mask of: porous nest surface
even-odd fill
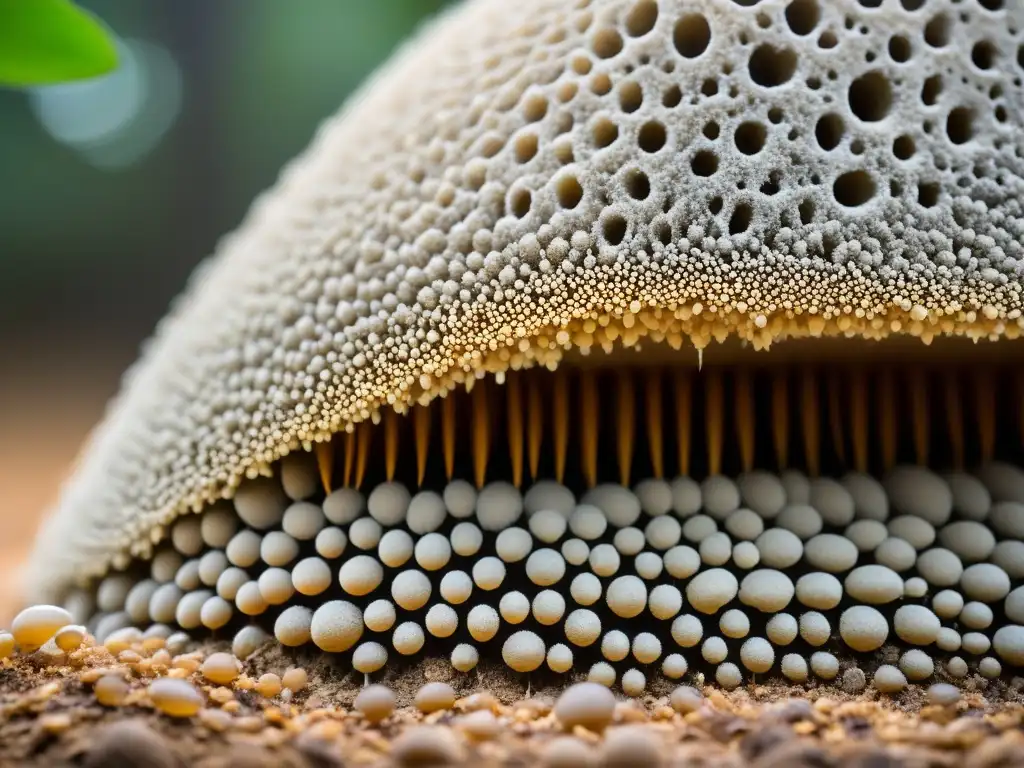
[[[332,120],[205,267],[125,380],[125,390],[95,434],[39,542],[27,583],[32,600],[55,600],[68,586],[149,553],[176,515],[232,495],[242,478],[266,474],[275,459],[393,409],[403,410],[484,373],[557,362],[565,350],[634,345],[643,337],[702,349],[731,335],[762,349],[777,340],[813,335],[1016,338],[1021,329],[1022,9],[1017,2],[763,0],[759,2],[648,0],[477,2],[464,4],[429,27]]]
[[[344,766],[484,765],[605,766],[738,766],[807,768],[936,767],[1008,768],[1019,764],[1024,745],[1021,679],[1006,684],[974,675],[962,692],[943,684],[882,697],[873,689],[853,695],[839,685],[816,683],[796,693],[791,685],[755,684],[728,693],[695,680],[694,686],[661,685],[640,700],[621,700],[596,684],[551,687],[542,679],[527,680],[491,666],[468,678],[430,661],[384,676],[370,688],[325,660],[266,646],[240,664],[213,643],[190,649],[138,636],[97,646],[87,634],[82,645],[66,652],[50,649],[0,660],[0,765],[83,766],[94,768],[273,766],[333,768]]]

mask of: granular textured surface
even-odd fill
[[[933,686],[934,695],[914,688],[891,698],[869,692],[855,699],[835,686],[752,685],[726,694],[698,680],[696,688],[663,686],[641,700],[625,701],[578,686],[549,688],[539,679],[531,692],[523,680],[495,667],[476,675],[461,675],[429,661],[396,675],[386,673],[371,692],[379,705],[357,699],[361,685],[320,658],[309,668],[307,685],[260,694],[257,681],[271,670],[282,672],[297,661],[269,646],[245,662],[240,677],[221,686],[203,679],[199,668],[215,647],[172,656],[163,648],[133,644],[131,661],[118,660],[88,637],[84,647],[65,655],[21,656],[0,662],[0,765],[29,766],[291,766],[297,768],[352,765],[398,766],[428,763],[444,765],[604,765],[797,766],[958,766],[993,768],[1018,765],[1023,744],[1024,707],[1019,679],[1009,685],[973,678],[962,693],[947,685]],[[191,712],[169,711],[166,697],[153,697],[154,679],[186,692]],[[437,702],[440,708],[425,715],[415,704],[418,691],[448,690],[450,684],[457,698]],[[101,699],[97,689],[112,677],[124,681],[126,694],[115,703]],[[566,752],[578,757],[574,762],[556,762]],[[626,753],[645,757],[640,763]]]
[[[27,584],[33,599],[58,599],[70,584],[149,554],[175,516],[231,495],[241,479],[267,473],[280,456],[433,397],[485,373],[558,362],[565,350],[633,346],[642,338],[699,348],[732,335],[761,348],[781,339],[804,336],[1017,338],[1021,327],[1022,9],[1013,2],[764,0],[760,2],[653,0],[477,2],[463,4],[428,28],[333,119],[204,268],[125,380],[126,389],[94,436],[42,537]]]

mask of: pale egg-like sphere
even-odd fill
[[[405,521],[411,499],[410,492],[399,482],[385,482],[376,486],[370,493],[367,499],[367,510],[372,518],[383,526],[394,527]]]
[[[663,675],[668,678],[673,680],[677,680],[683,677],[688,671],[688,665],[684,657],[677,653],[667,654],[662,663],[661,670]]]
[[[364,497],[358,490],[351,488],[339,488],[331,492],[324,500],[322,509],[327,520],[336,525],[345,525],[353,522],[361,515],[366,506]]]
[[[260,594],[265,602],[270,605],[280,605],[286,602],[293,596],[295,591],[290,572],[281,568],[271,568],[267,569],[261,573],[257,581]]]
[[[590,548],[588,544],[581,539],[575,538],[564,541],[561,547],[561,552],[567,563],[573,566],[580,566],[587,562],[590,552]]]
[[[741,638],[746,637],[750,630],[750,621],[744,612],[737,609],[731,609],[724,612],[720,618],[719,623],[719,627],[721,631],[726,637],[733,638]]]
[[[330,586],[332,579],[331,569],[325,561],[318,557],[308,557],[298,562],[292,570],[292,581],[296,591],[301,594],[310,596],[320,594]]]
[[[348,531],[348,536],[351,544],[361,550],[368,551],[377,547],[384,532],[380,524],[374,519],[370,517],[360,517],[350,524]]]
[[[581,504],[574,509],[567,524],[573,535],[586,541],[591,541],[601,538],[607,529],[608,521],[603,512],[595,506],[588,504]]]
[[[668,550],[662,558],[667,572],[676,579],[687,579],[699,570],[701,562],[699,553],[694,549],[686,545],[677,545]]]
[[[646,688],[646,677],[640,670],[634,669],[630,669],[623,673],[621,680],[622,689],[627,696],[636,697],[642,696]]]
[[[486,642],[493,638],[497,633],[500,626],[500,618],[498,612],[488,605],[476,605],[467,616],[467,629],[472,637],[479,642]]]
[[[475,561],[472,570],[472,578],[477,587],[486,591],[497,589],[503,583],[506,573],[505,564],[498,558],[491,556],[487,556]]]
[[[571,514],[576,505],[575,495],[566,486],[553,480],[539,480],[533,484],[525,494],[523,500],[523,505],[527,513],[531,516],[542,510],[554,511],[567,519]]]
[[[541,509],[530,516],[528,523],[530,533],[538,540],[544,543],[553,544],[559,540],[566,532],[568,525],[566,517],[553,509]]]
[[[558,643],[551,646],[548,650],[546,660],[549,669],[557,673],[565,673],[571,670],[573,666],[574,658],[572,651],[568,646],[562,643]]]
[[[641,552],[634,560],[634,569],[640,577],[648,581],[652,581],[658,578],[664,569],[663,558],[659,555],[652,552]]]
[[[561,593],[553,590],[543,590],[534,597],[531,607],[532,613],[537,622],[545,626],[550,626],[555,624],[563,618],[566,608],[566,602]]]
[[[517,672],[524,673],[534,671],[543,664],[546,656],[546,648],[544,642],[536,633],[526,630],[522,630],[511,634],[502,646],[502,657],[506,665]]]
[[[442,496],[446,509],[451,516],[460,519],[465,519],[471,517],[475,509],[477,501],[477,493],[473,485],[464,480],[458,479],[448,483],[443,492]]]
[[[470,522],[462,522],[453,527],[449,535],[449,539],[454,552],[461,556],[468,557],[476,555],[483,543],[483,534],[479,527]]]
[[[421,650],[425,642],[425,636],[421,627],[415,622],[407,621],[395,628],[392,637],[392,644],[396,651],[402,655],[409,656],[414,655]]]
[[[703,636],[703,625],[700,619],[694,615],[690,614],[684,614],[676,617],[671,626],[670,633],[677,645],[684,648],[691,648],[697,645],[701,640]]]
[[[498,556],[506,563],[515,563],[525,558],[531,551],[533,547],[533,540],[529,532],[523,528],[513,527],[501,531],[498,535],[495,542],[495,550]]]
[[[569,614],[565,621],[564,629],[567,639],[574,645],[581,647],[586,647],[594,643],[601,634],[601,623],[599,617],[592,611],[588,609],[576,609]]]
[[[326,559],[337,559],[343,554],[348,543],[348,538],[344,531],[338,527],[331,526],[322,529],[317,535],[315,541],[315,547],[317,554]]]
[[[623,661],[629,653],[630,649],[630,645],[628,636],[620,630],[611,630],[603,635],[601,642],[601,652],[604,658],[611,662]]]
[[[468,672],[475,668],[479,661],[479,654],[475,647],[469,644],[461,643],[456,646],[453,650],[450,658],[452,666],[458,671],[463,672]]]
[[[605,595],[605,601],[614,614],[623,618],[632,618],[638,615],[646,608],[647,600],[647,589],[642,580],[635,576],[627,575],[616,578],[609,586]]]
[[[329,652],[343,652],[352,648],[362,636],[364,627],[364,617],[359,608],[350,602],[342,600],[334,600],[321,604],[312,616],[310,632],[313,642],[322,650]]]
[[[522,513],[523,505],[522,497],[518,489],[509,483],[498,480],[487,485],[478,493],[476,505],[476,517],[481,528],[487,531],[498,531],[506,529],[516,522]]]
[[[751,637],[742,644],[740,651],[740,660],[748,670],[757,674],[764,674],[773,666],[775,658],[774,650],[770,642],[763,638],[757,637]]]
[[[613,544],[620,554],[627,557],[634,556],[643,549],[646,539],[642,531],[634,527],[627,527],[621,529],[616,532],[613,538]]]
[[[451,637],[458,627],[458,613],[448,605],[442,604],[435,604],[428,611],[424,620],[427,631],[434,637],[443,638]]]
[[[651,613],[657,619],[666,620],[675,617],[682,608],[683,600],[682,594],[676,586],[669,584],[661,584],[654,587],[651,591],[648,598],[648,606]]]
[[[367,628],[375,632],[385,632],[390,630],[394,625],[397,619],[397,614],[393,603],[385,599],[379,599],[370,603],[363,612],[363,621]]]
[[[593,573],[602,577],[609,577],[615,574],[618,570],[621,564],[621,558],[617,549],[610,544],[603,543],[595,546],[591,550],[588,560],[589,565]]]
[[[375,590],[383,582],[384,572],[380,562],[374,557],[367,555],[357,555],[344,562],[339,572],[338,581],[344,591],[352,596],[364,596]]]
[[[442,598],[452,605],[458,605],[464,603],[471,596],[473,588],[473,582],[468,574],[461,570],[447,571],[440,581],[439,590]]]
[[[395,575],[391,582],[391,594],[395,603],[402,608],[409,611],[419,610],[427,603],[432,591],[432,584],[430,578],[422,572],[414,569],[407,569]]]
[[[406,524],[413,533],[420,535],[436,531],[445,521],[447,512],[443,498],[438,494],[432,491],[424,490],[413,496],[409,503],[406,516]]]
[[[753,542],[747,541],[741,541],[734,545],[732,551],[732,560],[736,566],[742,569],[747,570],[755,568],[760,563],[760,553],[757,547]]]
[[[364,674],[371,674],[380,670],[387,664],[388,654],[384,646],[375,642],[364,642],[357,647],[353,654],[352,665],[355,670]]]
[[[566,570],[566,562],[559,552],[553,549],[543,548],[535,551],[528,557],[525,568],[527,576],[531,582],[539,586],[552,586],[562,579]]]
[[[659,516],[649,521],[644,530],[645,539],[650,547],[659,551],[665,551],[677,545],[681,539],[682,533],[682,525],[672,516]]]
[[[282,530],[294,539],[301,541],[313,540],[323,527],[326,521],[322,509],[319,505],[303,501],[295,501],[285,511],[282,521]]]
[[[378,544],[377,554],[381,562],[388,567],[397,568],[406,564],[413,555],[414,551],[414,542],[412,536],[404,530],[395,528],[390,530],[383,534]]]
[[[701,654],[705,661],[712,664],[717,664],[722,662],[728,657],[728,648],[725,642],[721,637],[713,636],[705,639],[701,646]]]
[[[616,673],[614,668],[606,662],[596,662],[590,669],[588,673],[587,681],[611,688],[615,683],[616,679]]]
[[[570,594],[574,601],[583,606],[588,606],[593,604],[599,600],[602,596],[603,592],[601,581],[594,574],[584,572],[576,575],[573,579],[570,585]]]
[[[530,614],[530,600],[521,592],[513,591],[505,594],[500,598],[498,609],[501,616],[504,620],[511,624],[518,624],[525,620]]]
[[[415,560],[420,567],[427,571],[436,571],[445,567],[451,559],[452,550],[448,538],[438,533],[426,533],[416,543],[414,551]]]
[[[701,541],[698,548],[702,562],[709,566],[722,566],[729,562],[732,554],[732,541],[725,532],[718,532],[708,536]]]
[[[766,625],[766,635],[771,642],[777,645],[786,646],[793,642],[797,637],[799,633],[799,622],[793,615],[786,613],[778,613],[771,618]]]

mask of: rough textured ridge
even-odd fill
[[[230,494],[242,478],[264,472],[281,455],[393,407],[425,400],[485,371],[556,362],[565,348],[635,344],[641,337],[702,348],[733,333],[761,348],[775,340],[810,335],[966,334],[979,339],[1019,336],[1021,325],[1021,263],[1024,232],[1021,9],[1017,2],[748,0],[566,2],[562,0],[474,1],[433,24],[332,121],[201,272],[126,380],[124,391],[94,436],[38,544],[28,582],[34,599],[47,599],[133,554],[145,554],[175,515]]]

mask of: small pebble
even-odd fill
[[[390,688],[382,685],[371,685],[362,689],[355,699],[354,708],[364,716],[369,723],[378,723],[387,718],[395,710],[396,697]]]
[[[456,695],[454,689],[448,684],[440,682],[432,682],[424,685],[415,693],[414,702],[415,706],[422,712],[426,714],[442,710],[450,709],[455,705]]]
[[[155,707],[163,713],[173,717],[190,717],[198,713],[203,704],[203,698],[193,685],[184,680],[172,678],[159,678],[150,684],[148,690],[149,697]]]
[[[615,707],[615,698],[607,688],[597,683],[585,682],[572,685],[561,694],[554,708],[554,714],[563,727],[570,729],[576,726],[582,726],[594,732],[601,732],[611,721]]]

